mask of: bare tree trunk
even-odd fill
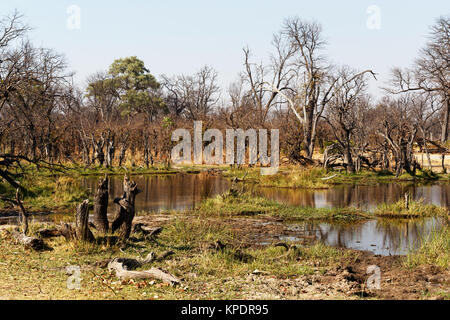
[[[431,158],[428,150],[427,144],[427,140],[425,138],[424,141],[425,139],[424,143],[424,147],[426,154],[429,165],[431,171],[433,171],[432,166]]]
[[[447,106],[444,112],[444,118],[442,123],[441,136],[441,143],[444,147],[448,139],[449,116],[450,110],[450,98],[447,98]],[[445,153],[444,151],[441,158],[441,162],[443,173],[446,173],[445,160]]]
[[[355,173],[355,167],[353,161],[352,155],[351,153],[350,136],[349,132],[347,132],[346,143],[344,157],[344,161],[346,165],[347,171],[349,173]]]
[[[358,172],[362,171],[361,170],[361,159],[360,155],[358,155],[356,161],[355,171]]]
[[[120,144],[119,163],[119,167],[121,167],[125,158],[127,147],[127,142],[130,135],[128,131],[127,133],[122,133],[120,137]]]
[[[389,161],[387,145],[385,143],[383,148],[382,163],[382,170],[389,170],[390,165]]]
[[[450,102],[450,98],[448,98],[447,101],[447,106],[445,110],[444,109],[444,114],[441,131],[441,143],[445,144],[448,139],[448,130],[449,124]]]
[[[305,123],[303,124],[304,138],[304,146],[303,146],[306,154],[306,158],[311,160],[314,152],[314,127],[313,129],[314,123],[314,107],[310,107],[306,110],[305,119]]]
[[[147,168],[149,168],[150,160],[153,166],[153,160],[150,158],[152,157],[151,152],[149,139],[149,135],[147,134],[145,134],[144,139],[144,161]]]
[[[94,223],[97,229],[104,234],[108,234],[109,226],[107,215],[108,203],[109,194],[108,189],[108,178],[106,175],[105,178],[99,180],[98,185],[97,191],[94,197],[94,210],[93,215],[94,219]]]
[[[126,147],[125,143],[123,143],[120,150],[119,157],[119,167],[121,167],[125,158],[126,148]]]
[[[102,166],[105,161],[105,157],[103,149],[104,145],[104,141],[105,142],[103,137],[98,140],[100,141],[96,142],[93,136],[92,137],[92,143],[94,151],[94,157],[92,162],[95,162],[96,158],[97,159],[101,167]]]
[[[112,167],[115,156],[115,148],[114,135],[109,141],[107,145],[106,162],[106,166],[108,167]]]

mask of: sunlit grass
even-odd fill
[[[193,220],[180,218],[167,223],[156,242],[140,239],[139,243],[131,242],[125,248],[79,242],[67,242],[61,237],[45,240],[54,250],[38,252],[28,250],[16,243],[9,232],[0,232],[0,296],[5,299],[197,299],[214,298],[218,299],[243,298],[241,284],[232,280],[243,279],[256,270],[276,278],[293,278],[325,271],[329,267],[335,266],[344,260],[355,259],[355,253],[318,244],[307,247],[294,247],[288,250],[280,247],[253,248],[240,246],[239,238],[225,224],[198,218]],[[120,281],[104,267],[104,262],[117,257],[144,257],[151,251],[158,253],[169,250],[174,251],[173,256],[165,261],[155,262],[151,266],[159,267],[183,279],[182,285],[174,288],[165,285],[159,281]],[[80,266],[82,281],[80,290],[71,290],[67,288],[67,280],[70,275],[66,273],[67,266]],[[222,290],[204,290],[204,283],[223,283]],[[225,247],[217,250],[209,245],[221,240]],[[43,225],[31,226],[31,235]],[[146,266],[140,268],[145,270]]]
[[[409,252],[404,261],[405,266],[412,268],[422,265],[434,265],[448,270],[450,267],[450,228],[446,227],[441,231],[434,231],[430,233],[430,235],[422,237],[419,249],[418,250]]]
[[[423,217],[440,216],[444,216],[448,214],[448,209],[444,207],[437,206],[433,204],[426,204],[423,200],[415,201],[409,201],[408,207],[407,209],[404,200],[400,200],[396,202],[391,204],[380,204],[376,209],[374,214],[379,217],[396,218],[408,218]]]
[[[267,199],[263,197],[254,196],[248,193],[234,195],[226,194],[204,200],[193,212],[202,216],[244,216],[263,215],[276,217],[285,219],[300,220],[356,220],[369,218],[371,217],[355,207],[335,208],[317,208],[298,206],[293,206],[279,203],[275,201]]]

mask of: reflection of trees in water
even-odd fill
[[[349,224],[332,223],[322,224],[317,224],[313,225],[315,229],[315,233],[322,242],[326,242],[330,244],[333,244],[339,247],[348,247],[348,242],[352,240],[356,237],[361,237],[364,235],[362,233],[365,222],[356,222]],[[335,235],[335,239],[331,238]]]
[[[440,184],[433,187],[429,186],[418,187],[413,184],[388,183],[369,186],[351,185],[339,186],[324,190],[277,188],[261,188],[256,185],[249,188],[254,189],[254,193],[284,203],[309,207],[325,206],[332,207],[339,207],[354,206],[366,209],[385,202],[394,202],[403,198],[404,192],[410,192],[414,198],[426,197],[449,207],[450,199],[450,184]],[[228,180],[218,176],[211,176],[200,172],[200,174],[183,174],[154,176],[156,175],[132,176],[143,191],[136,200],[136,205],[139,210],[157,209],[162,206],[174,209],[180,209],[188,206],[192,206],[204,199],[226,191],[229,184]],[[110,199],[121,195],[123,191],[123,176],[110,176]],[[90,177],[82,179],[82,185],[89,188],[94,193],[99,179]]]
[[[283,188],[265,187],[260,188],[256,187],[255,194],[259,194],[259,195],[276,201],[293,205],[309,207],[316,207],[315,195],[319,192],[324,192],[321,190],[291,189],[287,188]]]
[[[323,242],[340,247],[348,247],[358,239],[364,244],[369,245],[365,239],[370,239],[374,237],[379,240],[374,240],[383,248],[398,252],[401,249],[417,246],[423,236],[430,231],[430,220],[418,219],[414,220],[381,220],[377,221],[373,220],[348,224],[332,223],[324,223],[320,224],[312,223],[305,224],[305,229],[308,235],[315,235],[317,239]],[[440,225],[438,221],[436,225]],[[368,246],[366,249],[370,249]]]
[[[376,227],[376,231],[383,235],[383,246],[392,249],[397,250],[403,247],[407,248],[416,246],[418,242],[421,237],[426,232],[426,228],[427,220],[423,219],[407,220],[390,219],[388,220],[381,220],[377,221]]]
[[[163,208],[174,209],[180,209],[188,207],[192,207],[197,203],[205,198],[225,191],[228,185],[228,181],[218,176],[209,176],[202,173],[200,174],[152,175],[132,176],[132,179],[136,181],[139,187],[143,192],[136,198],[136,206],[138,210],[158,210]],[[123,191],[123,176],[111,176],[109,180],[109,186],[110,202],[116,197],[120,196]],[[96,189],[98,178],[90,178],[83,179],[83,186],[90,188],[93,193]]]
[[[450,190],[450,185],[437,185],[433,187],[429,186],[420,187],[411,183],[382,183],[380,184],[367,186],[355,185],[338,186],[325,190],[287,189],[289,188],[260,188],[255,192],[260,195],[274,200],[292,205],[298,205],[312,207],[316,207],[319,205],[325,205],[331,207],[343,207],[352,206],[364,208],[371,208],[383,203],[394,203],[403,198],[405,193],[410,193],[413,199],[425,198],[427,202],[433,199],[440,198],[437,202],[448,206]],[[323,199],[324,203],[318,202],[317,199]]]
[[[443,205],[447,207],[448,208],[450,208],[450,184],[444,184],[446,185],[442,185],[440,189],[440,199],[441,205]]]

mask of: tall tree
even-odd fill
[[[360,74],[357,78],[352,75],[359,74],[348,67],[342,67],[335,76],[337,86],[329,105],[329,107],[324,116],[324,118],[331,127],[335,137],[343,151],[344,162],[348,172],[355,173],[355,166],[352,154],[352,142],[354,134],[362,120],[362,113],[366,110],[367,100],[364,95],[367,85],[365,74]]]
[[[202,119],[210,113],[216,105],[220,97],[219,93],[220,89],[217,83],[218,79],[218,73],[212,68],[208,66],[204,66],[197,72],[193,75],[181,75],[170,78],[163,75],[163,83],[166,90],[166,100],[168,103],[168,107],[175,115],[184,115],[188,118],[194,120]]]
[[[393,82],[395,89],[390,89],[389,91],[397,94],[412,91],[418,91],[427,94],[431,93],[440,97],[441,103],[441,136],[440,141],[443,147],[448,140],[449,117],[450,111],[450,16],[444,16],[439,18],[431,28],[427,45],[420,51],[420,55],[412,69],[402,70],[396,67],[393,71]],[[442,155],[442,167],[445,172],[445,152]]]
[[[304,21],[297,17],[285,20],[281,34],[281,36],[286,38],[285,43],[292,48],[286,52],[294,51],[290,56],[291,63],[286,63],[292,76],[288,84],[282,88],[278,88],[277,85],[268,83],[271,89],[279,94],[287,100],[289,106],[300,123],[303,131],[303,139],[302,143],[304,152],[307,159],[312,159],[314,149],[318,123],[325,109],[336,93],[340,91],[340,87],[350,83],[362,75],[368,73],[375,75],[371,70],[366,70],[350,76],[344,81],[341,77],[332,77],[330,73],[332,66],[325,59],[322,53],[325,43],[323,38],[321,25],[317,23]]]

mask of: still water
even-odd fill
[[[429,218],[428,219],[392,221],[388,222],[373,220],[347,225],[338,225],[326,223],[299,223],[287,225],[292,234],[286,237],[280,236],[279,239],[286,241],[299,241],[306,238],[312,238],[334,246],[372,251],[376,254],[389,255],[404,254],[419,245],[421,239],[429,234],[442,228],[444,221],[439,219]],[[422,199],[427,203],[450,207],[450,184],[440,184],[420,186],[409,184],[384,183],[370,186],[338,186],[324,190],[315,190],[276,188],[253,188],[253,193],[287,204],[314,207],[337,207],[354,206],[371,211],[379,204],[385,202],[390,203],[400,200],[407,191],[414,200]],[[136,211],[151,211],[158,212],[168,210],[180,210],[193,208],[205,199],[227,191],[230,185],[229,181],[220,176],[212,176],[205,173],[191,174],[133,176],[139,187],[143,192],[136,197]],[[124,177],[118,176],[110,177],[110,203],[116,197],[120,196],[123,191],[122,182]],[[98,178],[83,178],[83,184],[94,191],[97,184]]]
[[[348,225],[323,223],[302,223],[289,225],[288,228],[293,231],[293,235],[290,235],[285,238],[280,237],[280,240],[289,241],[301,241],[305,236],[333,246],[353,249],[370,251],[376,254],[385,255],[402,255],[419,247],[424,237],[428,237],[433,232],[439,231],[442,228],[445,221],[440,218],[425,218],[427,219],[405,220],[400,221],[396,220],[387,221],[371,220]]]
[[[350,185],[338,186],[322,190],[277,188],[253,188],[253,193],[287,204],[320,208],[327,207],[341,207],[352,206],[371,211],[380,203],[391,203],[401,199],[407,191],[414,200],[422,199],[427,203],[431,203],[442,206],[450,207],[450,184],[440,184],[420,186],[409,184],[383,183],[369,186],[356,186]],[[132,177],[143,192],[136,197],[136,211],[157,211],[189,209],[193,208],[206,198],[221,194],[228,190],[230,184],[228,180],[218,175],[212,176],[205,173],[195,174],[155,175],[137,176]],[[110,195],[111,201],[116,197],[120,196],[123,191],[123,176],[111,176],[110,181]],[[88,177],[83,179],[82,183],[94,192],[99,178]]]

